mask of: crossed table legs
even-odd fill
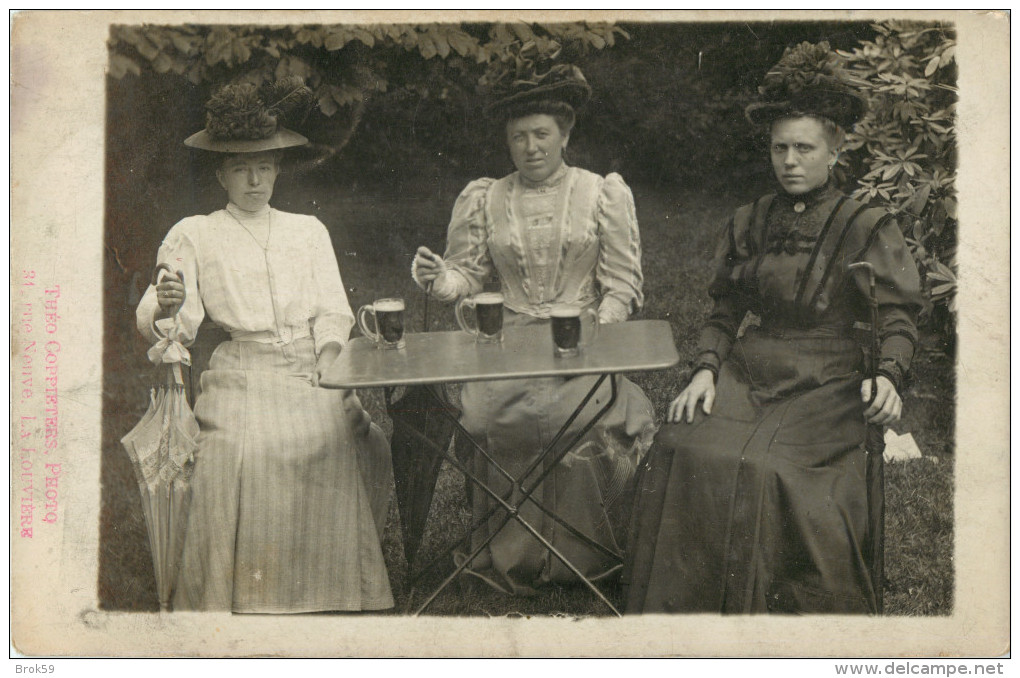
[[[487,462],[512,485],[506,496],[501,496],[491,489],[447,449],[441,449],[419,432],[415,432],[427,445],[497,503],[483,517],[474,521],[463,538],[449,547],[420,570],[416,578],[430,569],[500,510],[506,513],[495,529],[455,569],[415,612],[416,616],[421,614],[444,589],[472,563],[511,519],[515,520],[558,559],[594,593],[617,617],[622,615],[600,590],[518,512],[525,502],[529,502],[590,547],[612,557],[623,560],[620,555],[577,530],[554,512],[531,496],[566,455],[602,418],[614,406],[618,393],[616,374],[602,374],[551,441],[533,461],[520,477],[516,478],[500,466],[444,406],[439,410],[452,421],[456,429]],[[610,378],[611,392],[609,400],[572,438],[551,460],[546,460],[607,378]],[[525,486],[521,482],[530,476],[541,464],[546,464],[539,476]],[[426,390],[439,405],[445,406],[445,401],[430,387]]]

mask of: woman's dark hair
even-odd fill
[[[504,125],[514,120],[532,115],[549,115],[554,118],[561,134],[566,135],[572,130],[576,120],[575,112],[572,106],[563,101],[548,99],[541,99],[522,102],[510,105],[503,111],[502,118]]]
[[[845,140],[846,136],[845,130],[832,120],[827,117],[812,113],[805,113],[793,111],[788,114],[775,118],[769,126],[770,132],[773,125],[777,122],[787,119],[810,118],[818,121],[823,126],[823,131],[832,150],[839,150]]]

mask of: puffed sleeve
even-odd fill
[[[179,328],[177,340],[186,346],[190,346],[194,342],[198,329],[205,315],[204,307],[201,300],[197,248],[193,240],[187,233],[186,219],[171,228],[157,252],[157,264],[167,264],[173,272],[182,272],[185,289],[185,299],[178,313],[176,322]],[[158,323],[162,334],[167,334],[175,323],[169,319],[154,321],[158,306],[156,287],[150,284],[143,296],[136,310],[136,323],[141,334],[154,345],[160,339],[156,332],[156,323]]]
[[[336,342],[343,346],[347,343],[355,320],[343,283],[329,233],[324,225],[316,218],[310,217],[314,234],[310,242],[311,264],[315,289],[308,292],[314,295],[311,321],[316,354],[329,342]]]
[[[447,245],[444,258],[448,268],[445,275],[435,281],[432,292],[433,296],[443,301],[452,301],[482,291],[484,281],[492,274],[493,263],[488,250],[485,205],[487,192],[495,181],[490,178],[483,178],[471,182],[461,193],[455,202],[447,235]]]
[[[749,309],[749,304],[746,295],[740,293],[734,282],[733,270],[736,266],[749,260],[749,253],[746,244],[736,231],[735,221],[731,218],[719,239],[715,255],[715,274],[708,291],[714,302],[712,310],[701,332],[697,349],[697,355],[693,365],[693,372],[706,368],[717,377],[722,364],[728,357],[740,326]]]
[[[631,191],[619,174],[611,173],[604,180],[598,201],[599,255],[596,270],[596,278],[603,297],[599,307],[599,320],[604,323],[625,321],[631,314],[640,310],[643,304],[643,278],[641,264],[641,243],[634,201]]]
[[[894,219],[887,217],[878,222],[858,260],[871,263],[875,274],[875,294],[878,304],[878,318],[880,349],[878,372],[888,377],[899,391],[910,365],[918,338],[917,317],[922,305],[921,283],[916,264]],[[864,275],[854,275],[854,282],[866,299],[869,292],[868,278]]]

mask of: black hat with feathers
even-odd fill
[[[767,125],[779,118],[798,115],[814,115],[827,118],[846,130],[863,117],[867,110],[867,101],[856,88],[861,84],[843,66],[843,60],[832,51],[828,42],[813,44],[805,42],[795,47],[787,48],[779,62],[768,71],[758,89],[759,101],[745,108],[745,116],[754,124]]]
[[[580,69],[572,64],[556,64],[543,73],[537,73],[533,63],[525,62],[512,74],[508,72],[496,83],[492,86],[492,94],[496,100],[486,107],[486,115],[499,116],[512,107],[532,101],[545,100],[563,101],[576,110],[584,106],[590,99],[592,91]]]
[[[260,152],[304,145],[308,143],[308,138],[283,126],[285,122],[302,119],[315,101],[313,94],[300,77],[291,76],[272,82],[265,82],[260,85],[242,83],[226,85],[216,92],[206,105],[206,128],[183,141],[186,146],[208,151],[232,153]]]

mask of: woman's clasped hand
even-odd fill
[[[446,264],[442,257],[434,253],[426,247],[422,246],[417,249],[412,265],[412,276],[422,283],[433,283],[445,274],[447,270]]]
[[[877,385],[877,392],[872,402],[873,383],[871,379],[863,379],[861,387],[861,399],[867,406],[864,412],[865,419],[871,424],[887,426],[897,423],[900,419],[902,411],[902,400],[896,388],[886,376],[878,375],[874,381]]]
[[[157,300],[159,308],[158,318],[168,317],[176,313],[184,302],[186,297],[186,290],[183,280],[183,272],[178,270],[175,274],[167,271],[162,275],[160,280],[155,287]]]

